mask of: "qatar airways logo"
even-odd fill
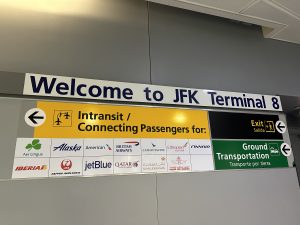
[[[139,163],[140,165],[139,161],[122,161],[120,162],[115,162],[115,167],[122,168],[122,169],[127,168],[127,169],[131,168],[135,168],[139,167]]]

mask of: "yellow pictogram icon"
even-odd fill
[[[265,121],[265,128],[266,132],[275,132],[275,128],[274,123],[273,121]]]
[[[54,110],[53,121],[53,126],[56,127],[71,127],[72,125],[72,111],[68,110]]]

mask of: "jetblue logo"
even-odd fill
[[[90,162],[86,161],[84,167],[84,171],[95,169],[110,168],[112,167],[112,163],[110,162],[103,162],[102,160],[100,161],[94,161]]]

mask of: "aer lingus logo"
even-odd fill
[[[25,148],[29,151],[33,149],[38,150],[42,149],[41,148],[41,144],[39,139],[35,139],[30,143],[32,144],[27,144]]]

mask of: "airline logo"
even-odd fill
[[[51,139],[43,138],[36,139],[32,138],[18,138],[16,143],[15,156],[15,157],[26,158],[43,158],[50,157],[50,153]]]
[[[61,169],[66,170],[70,170],[72,167],[72,161],[68,159],[66,159],[62,161],[61,164]]]
[[[190,141],[189,139],[190,149],[190,154],[203,155],[212,154],[211,140],[203,140],[195,139],[191,139]]]
[[[166,155],[143,155],[142,158],[142,172],[149,173],[155,173],[166,172],[167,170],[167,162]]]
[[[86,157],[84,158],[83,169],[83,175],[85,176],[102,175],[109,174],[113,174],[113,156],[104,156],[100,157]]]
[[[115,139],[114,152],[115,155],[140,155],[141,153],[141,149],[140,140],[138,139]]]
[[[58,176],[78,176],[82,175],[82,158],[80,157],[70,157],[66,158],[50,158],[50,167],[49,176],[53,177]]]
[[[52,157],[66,157],[79,156],[83,156],[83,139],[52,139],[51,154]]]
[[[74,145],[69,145],[66,143],[64,143],[56,147],[54,145],[53,150],[54,151],[74,151],[74,152],[82,150],[80,149],[83,147],[76,144]]]
[[[149,154],[153,155],[160,154],[166,154],[166,152],[165,139],[141,139],[141,149],[143,154]]]
[[[32,171],[37,170],[47,170],[48,168],[48,166],[46,165],[40,165],[34,166],[31,165],[27,166],[17,166],[15,169],[15,171],[21,171],[34,170]]]
[[[12,174],[12,178],[33,178],[48,177],[49,163],[49,159],[47,158],[15,158],[14,163]]]
[[[140,173],[141,171],[141,156],[115,156],[114,159],[114,173]]]
[[[167,138],[166,143],[167,154],[189,154],[189,143],[187,139],[177,139],[177,140],[172,139],[168,139]]]
[[[168,171],[173,172],[178,172],[191,171],[190,155],[170,155],[168,157]]]
[[[94,138],[92,139],[84,139],[84,156],[106,156],[113,155],[113,139],[98,139]]]

